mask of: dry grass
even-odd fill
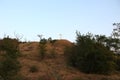
[[[47,54],[46,56],[50,55],[53,52],[57,53],[54,55],[57,57],[51,58],[47,57],[43,60],[41,62],[39,55],[39,43],[37,42],[22,43],[19,45],[21,54],[22,55],[19,59],[20,63],[21,63],[22,67],[19,73],[23,75],[23,77],[24,75],[26,80],[120,80],[120,74],[107,76],[103,75],[89,74],[85,74],[81,72],[80,72],[77,70],[66,65],[65,59],[63,55],[65,47],[73,46],[72,45],[72,43],[66,40],[60,40],[56,41],[54,44],[48,43],[47,46]],[[34,66],[39,70],[35,72],[34,73],[30,72],[30,68],[33,66]],[[52,51],[53,50],[55,51]]]

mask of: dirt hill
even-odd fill
[[[49,43],[47,43],[46,48],[47,52],[45,57],[46,58],[42,60],[40,59],[39,48],[39,43],[37,42],[33,42],[21,43],[19,46],[21,54],[20,58],[19,59],[19,60],[21,64],[21,69],[19,73],[23,75],[21,76],[24,76],[25,80],[120,80],[120,74],[116,75],[111,75],[107,76],[103,75],[89,74],[85,74],[79,71],[78,70],[68,66],[66,63],[66,61],[64,55],[64,49],[67,47],[69,47],[73,45],[70,41],[66,40],[56,40],[53,44]]]

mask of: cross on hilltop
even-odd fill
[[[62,39],[62,34],[59,34],[60,39]]]

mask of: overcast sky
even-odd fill
[[[60,39],[59,34],[63,34],[62,35],[63,40],[64,38],[69,40],[71,41],[75,41],[75,39],[76,33],[75,35],[76,30],[80,31],[81,33],[85,33],[90,32],[94,34],[103,34],[107,35],[107,36],[111,34],[113,28],[112,24],[115,22],[120,22],[120,0],[0,0],[0,38],[3,38],[4,34],[11,35],[9,36],[14,37],[14,33],[22,35],[24,35],[23,40],[25,40],[36,41],[40,39],[36,36],[39,34],[41,34],[46,38],[51,37],[54,39]]]

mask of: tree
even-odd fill
[[[112,36],[115,38],[120,38],[120,23],[113,23],[113,26],[117,26],[113,29]]]
[[[15,32],[14,33],[15,38],[19,41],[23,38],[23,34],[19,34]]]
[[[78,31],[77,34],[76,44],[65,52],[68,62],[68,64],[86,73],[92,73],[107,74],[115,70],[116,65],[114,61],[114,57],[113,53],[104,46],[100,41],[101,39],[99,40],[97,40],[98,38],[96,39],[93,35],[89,33],[85,35],[83,34],[82,36]],[[103,37],[102,39],[103,40]]]
[[[106,44],[107,37],[104,35],[95,35],[96,42],[97,42],[104,45]]]
[[[120,47],[120,23],[114,23],[113,26],[115,26],[115,27],[112,32],[112,34],[110,40],[110,47],[115,50],[112,50],[115,52],[113,53],[119,54],[120,50],[119,51]]]

